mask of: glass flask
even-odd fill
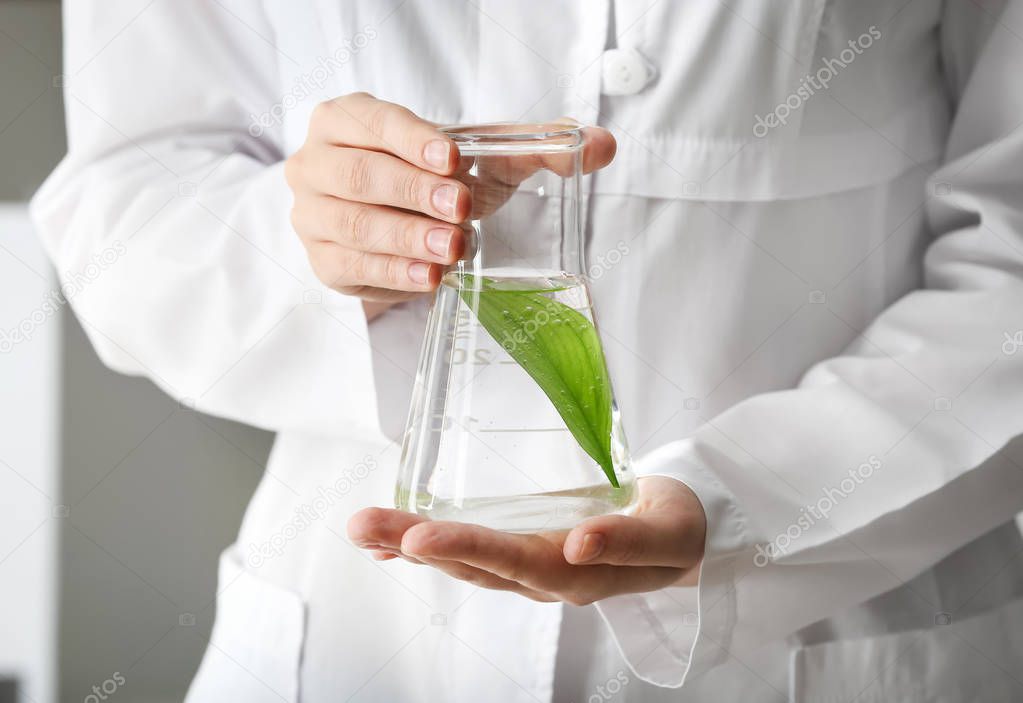
[[[630,510],[635,503],[635,479],[595,320],[583,260],[581,183],[582,127],[556,124],[498,124],[444,128],[460,149],[460,163],[455,176],[471,189],[472,203],[465,256],[445,273],[430,312],[414,387],[395,494],[396,507],[434,519],[468,522],[515,533],[568,529],[587,517]]]

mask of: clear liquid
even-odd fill
[[[460,501],[436,499],[429,502],[429,508],[421,512],[435,520],[446,520],[479,524],[500,531],[530,533],[570,529],[587,518],[614,513],[628,513],[632,506],[634,489],[631,476],[621,488],[616,489],[608,484],[593,486],[570,491],[482,498],[470,498]]]
[[[570,528],[587,517],[630,510],[635,500],[635,483],[617,409],[610,395],[611,416],[604,447],[609,445],[610,461],[597,462],[591,442],[587,452],[538,381],[508,351],[508,344],[530,344],[530,325],[511,330],[503,329],[500,344],[481,322],[482,308],[473,290],[514,292],[514,300],[550,300],[570,308],[586,319],[570,316],[581,325],[593,325],[592,306],[586,285],[575,276],[562,273],[537,276],[508,269],[467,276],[452,272],[443,279],[430,318],[426,348],[422,357],[395,499],[397,507],[437,519],[471,522],[506,531],[529,532]],[[563,324],[561,319],[544,318],[540,304],[535,324]],[[595,358],[604,369],[603,353],[599,349]]]

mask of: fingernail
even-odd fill
[[[592,560],[601,554],[605,546],[605,538],[600,533],[589,533],[583,539],[578,554],[578,562],[586,562]]]
[[[449,253],[451,242],[451,234],[450,230],[438,228],[429,231],[426,238],[426,243],[428,250],[437,256],[446,259]]]
[[[444,184],[436,188],[433,192],[431,199],[433,206],[441,213],[448,216],[453,216],[454,214],[457,197],[457,190],[453,185]]]
[[[427,284],[429,280],[429,276],[430,268],[429,264],[421,262],[414,262],[408,266],[408,273],[409,277],[414,283],[421,284]]]
[[[449,143],[442,140],[435,140],[428,143],[425,147],[423,153],[423,158],[430,166],[440,169],[447,167],[449,160],[450,148]]]

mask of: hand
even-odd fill
[[[439,282],[443,266],[458,260],[465,242],[458,224],[468,216],[470,205],[468,186],[451,177],[458,163],[457,149],[451,140],[405,108],[359,92],[322,103],[313,111],[305,144],[286,161],[285,173],[295,199],[290,221],[307,250],[314,272],[326,285],[368,301],[396,302],[432,288]]]
[[[640,501],[633,516],[611,515],[591,518],[570,531],[524,535],[505,533],[469,524],[435,521],[397,510],[370,508],[356,513],[348,522],[348,535],[357,546],[374,551],[377,559],[403,558],[414,563],[425,564],[480,587],[514,592],[534,600],[546,602],[561,601],[580,606],[619,594],[651,591],[673,585],[695,585],[704,547],[707,520],[697,496],[683,483],[667,477],[648,477],[639,480]]]
[[[470,215],[473,197],[483,200],[480,183],[467,181],[454,141],[404,107],[377,99],[365,93],[355,93],[322,103],[313,111],[305,144],[285,162],[285,174],[295,199],[290,221],[307,250],[313,270],[321,281],[338,291],[387,306],[436,288],[446,267],[462,257],[466,239],[460,226]],[[587,171],[609,164],[615,150],[614,138],[604,129],[586,128],[583,165]],[[380,309],[381,305],[367,305],[367,312]]]

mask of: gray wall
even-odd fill
[[[61,610],[58,642],[61,701],[81,701],[94,686],[120,671],[126,681],[123,701],[180,701],[198,664],[211,628],[218,552],[234,540],[244,507],[262,473],[271,436],[248,427],[203,416],[179,406],[145,380],[125,378],[102,368],[77,323],[70,316],[65,319],[62,490],[70,511],[62,536]]]
[[[60,91],[54,87],[54,76],[60,75],[60,32],[59,3],[55,0],[0,0],[0,123],[0,200],[26,200],[61,156],[65,148]]]
[[[116,375],[101,366],[72,315],[63,318],[61,465],[61,502],[70,506],[60,528],[59,700],[80,701],[117,671],[126,679],[115,698],[134,701],[180,701],[202,654],[211,624],[217,553],[234,539],[244,506],[260,478],[272,438],[268,434],[236,424],[209,418],[180,407],[146,381]],[[60,73],[59,3],[54,0],[0,0],[0,173],[0,200],[26,200],[63,154],[62,106],[52,78]]]

